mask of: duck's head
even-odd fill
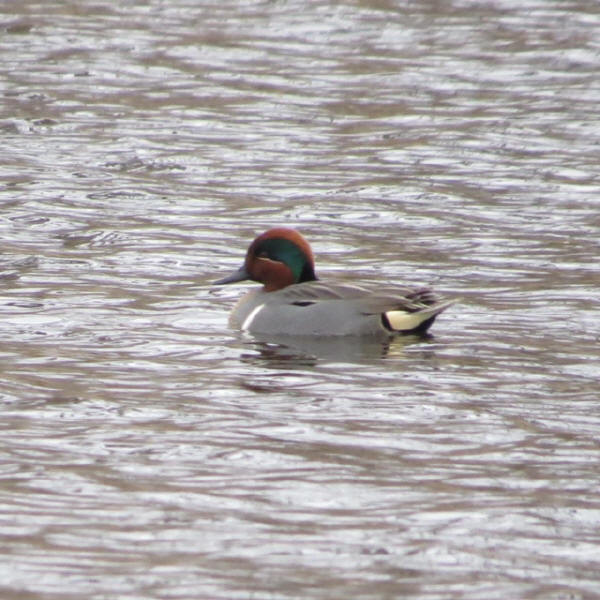
[[[316,280],[313,255],[309,244],[297,231],[287,228],[273,228],[257,237],[252,243],[248,249],[244,264],[241,268],[229,276],[214,283],[218,285],[231,283],[246,280],[252,280],[264,284],[264,290],[269,292],[278,290],[292,284]]]

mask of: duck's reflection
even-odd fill
[[[318,361],[354,363],[358,363],[388,358],[400,358],[405,356],[405,351],[408,346],[425,343],[433,339],[432,335],[420,336],[371,337],[335,336],[268,336],[256,335],[248,336],[246,344],[253,350],[243,354],[241,359],[249,362],[262,361],[268,362],[273,366],[279,365],[288,368],[293,364],[302,367],[315,365]]]

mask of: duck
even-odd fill
[[[354,283],[321,281],[316,275],[313,252],[307,240],[295,229],[277,226],[257,236],[249,246],[243,265],[233,273],[215,282],[215,286],[251,280],[263,285],[249,291],[235,304],[228,320],[232,327],[254,334],[269,334],[281,336],[372,336],[425,335],[438,315],[455,302],[438,296],[428,288],[414,288],[395,285],[384,285],[376,288]]]

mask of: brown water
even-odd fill
[[[3,599],[172,599],[600,598],[600,317],[599,45],[600,9],[591,1],[312,2],[66,1],[23,1],[0,4],[0,153],[0,402],[0,594]],[[227,328],[227,312],[246,287],[212,288],[210,282],[238,266],[253,235],[282,223],[300,228],[313,244],[321,277],[428,284],[463,301],[439,318],[428,340],[396,340],[388,344],[287,343],[243,337]]]

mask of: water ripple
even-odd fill
[[[597,16],[586,2],[408,3],[202,3],[178,1],[121,5],[106,2],[34,3],[0,8],[3,96],[0,120],[5,152],[0,177],[2,252],[0,259],[0,398],[4,410],[0,434],[2,596],[169,598],[427,598],[593,597],[598,588],[598,240]],[[431,338],[372,341],[259,339],[228,330],[226,315],[245,287],[213,288],[211,282],[239,265],[255,233],[279,224],[296,226],[312,241],[320,278],[429,285],[460,301],[436,321]]]

